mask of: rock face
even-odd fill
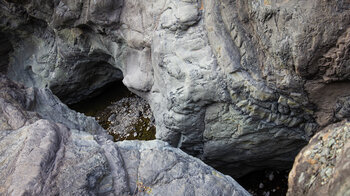
[[[289,175],[289,184],[288,195],[292,196],[295,195],[332,195],[337,196],[350,195],[350,122],[344,120],[343,122],[331,125],[319,132],[311,139],[309,144],[300,152],[296,159],[292,170]]]
[[[94,119],[72,111],[55,96],[51,92],[49,89],[26,88],[22,85],[13,82],[8,79],[4,75],[0,74],[0,99],[1,103],[0,122],[0,130],[14,130],[33,123],[41,118],[44,118],[55,122],[64,124],[70,128],[81,130],[84,126],[84,129],[92,134],[103,134],[104,130],[98,125]]]
[[[348,64],[350,4],[344,1],[259,0],[255,1],[235,0],[180,0],[168,1],[164,0],[138,1],[129,0],[73,1],[28,1],[0,0],[0,31],[12,45],[5,56],[9,55],[9,66],[1,69],[11,78],[31,86],[48,87],[66,103],[73,103],[87,96],[106,83],[123,77],[124,84],[131,90],[148,100],[153,111],[157,126],[157,138],[168,142],[220,169],[229,171],[231,175],[239,176],[252,170],[267,167],[289,167],[300,148],[305,145],[318,128],[343,119],[349,116],[349,75]]]
[[[125,165],[129,180],[129,187],[137,187],[137,181],[151,188],[151,193],[155,195],[225,195],[251,195],[243,189],[231,177],[223,175],[220,173],[207,166],[201,161],[192,157],[190,158],[187,154],[176,148],[171,147],[160,141],[145,142],[131,141],[125,141],[116,143],[119,148],[121,154]]]
[[[116,143],[109,139],[100,126],[92,119],[70,110],[53,95],[50,90],[39,90],[35,88],[28,88],[12,82],[0,74],[0,191],[0,195],[151,195],[238,195],[250,195],[239,184],[230,177],[226,176],[206,165],[198,159],[190,156],[164,142],[155,140],[150,142],[132,141]]]

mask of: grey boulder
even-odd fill
[[[318,133],[311,139],[309,143],[297,156],[292,169],[289,175],[288,194],[289,196],[314,195],[326,195],[343,196],[350,195],[350,122],[345,120],[346,121],[330,125]]]

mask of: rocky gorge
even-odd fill
[[[349,50],[350,42],[350,2],[346,0],[327,1],[267,0],[148,0],[104,0],[94,1],[72,0],[0,0],[0,195],[250,195],[232,177],[237,178],[254,171],[270,168],[279,169],[290,169],[288,195],[350,195],[349,174],[349,125],[346,121],[350,116]],[[98,95],[105,86],[121,79],[125,86],[148,103],[150,107],[154,120],[156,128],[156,141],[114,141],[95,119],[70,109],[65,105],[71,105]],[[125,133],[122,126],[112,126],[115,133]],[[125,113],[116,114],[110,120],[122,119]],[[118,108],[118,103],[111,107]]]

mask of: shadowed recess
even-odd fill
[[[6,73],[8,68],[9,58],[9,53],[13,51],[12,45],[8,39],[7,38],[5,34],[0,32],[0,66],[0,73]]]
[[[107,130],[113,137],[115,141],[128,140],[151,140],[155,139],[156,127],[155,129],[154,119],[150,107],[145,100],[130,92],[123,84],[120,80],[118,80],[107,85],[101,89],[98,89],[102,92],[97,96],[84,100],[76,104],[70,105],[70,108],[89,116],[95,117],[95,118],[103,128]]]

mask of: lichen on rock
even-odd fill
[[[309,143],[299,154],[296,158],[293,168],[289,175],[289,186],[288,195],[320,195],[324,194],[329,195],[345,195],[349,194],[350,187],[349,183],[349,173],[350,169],[349,166],[350,128],[350,124],[347,120],[343,122],[331,125],[319,132],[311,139]]]

